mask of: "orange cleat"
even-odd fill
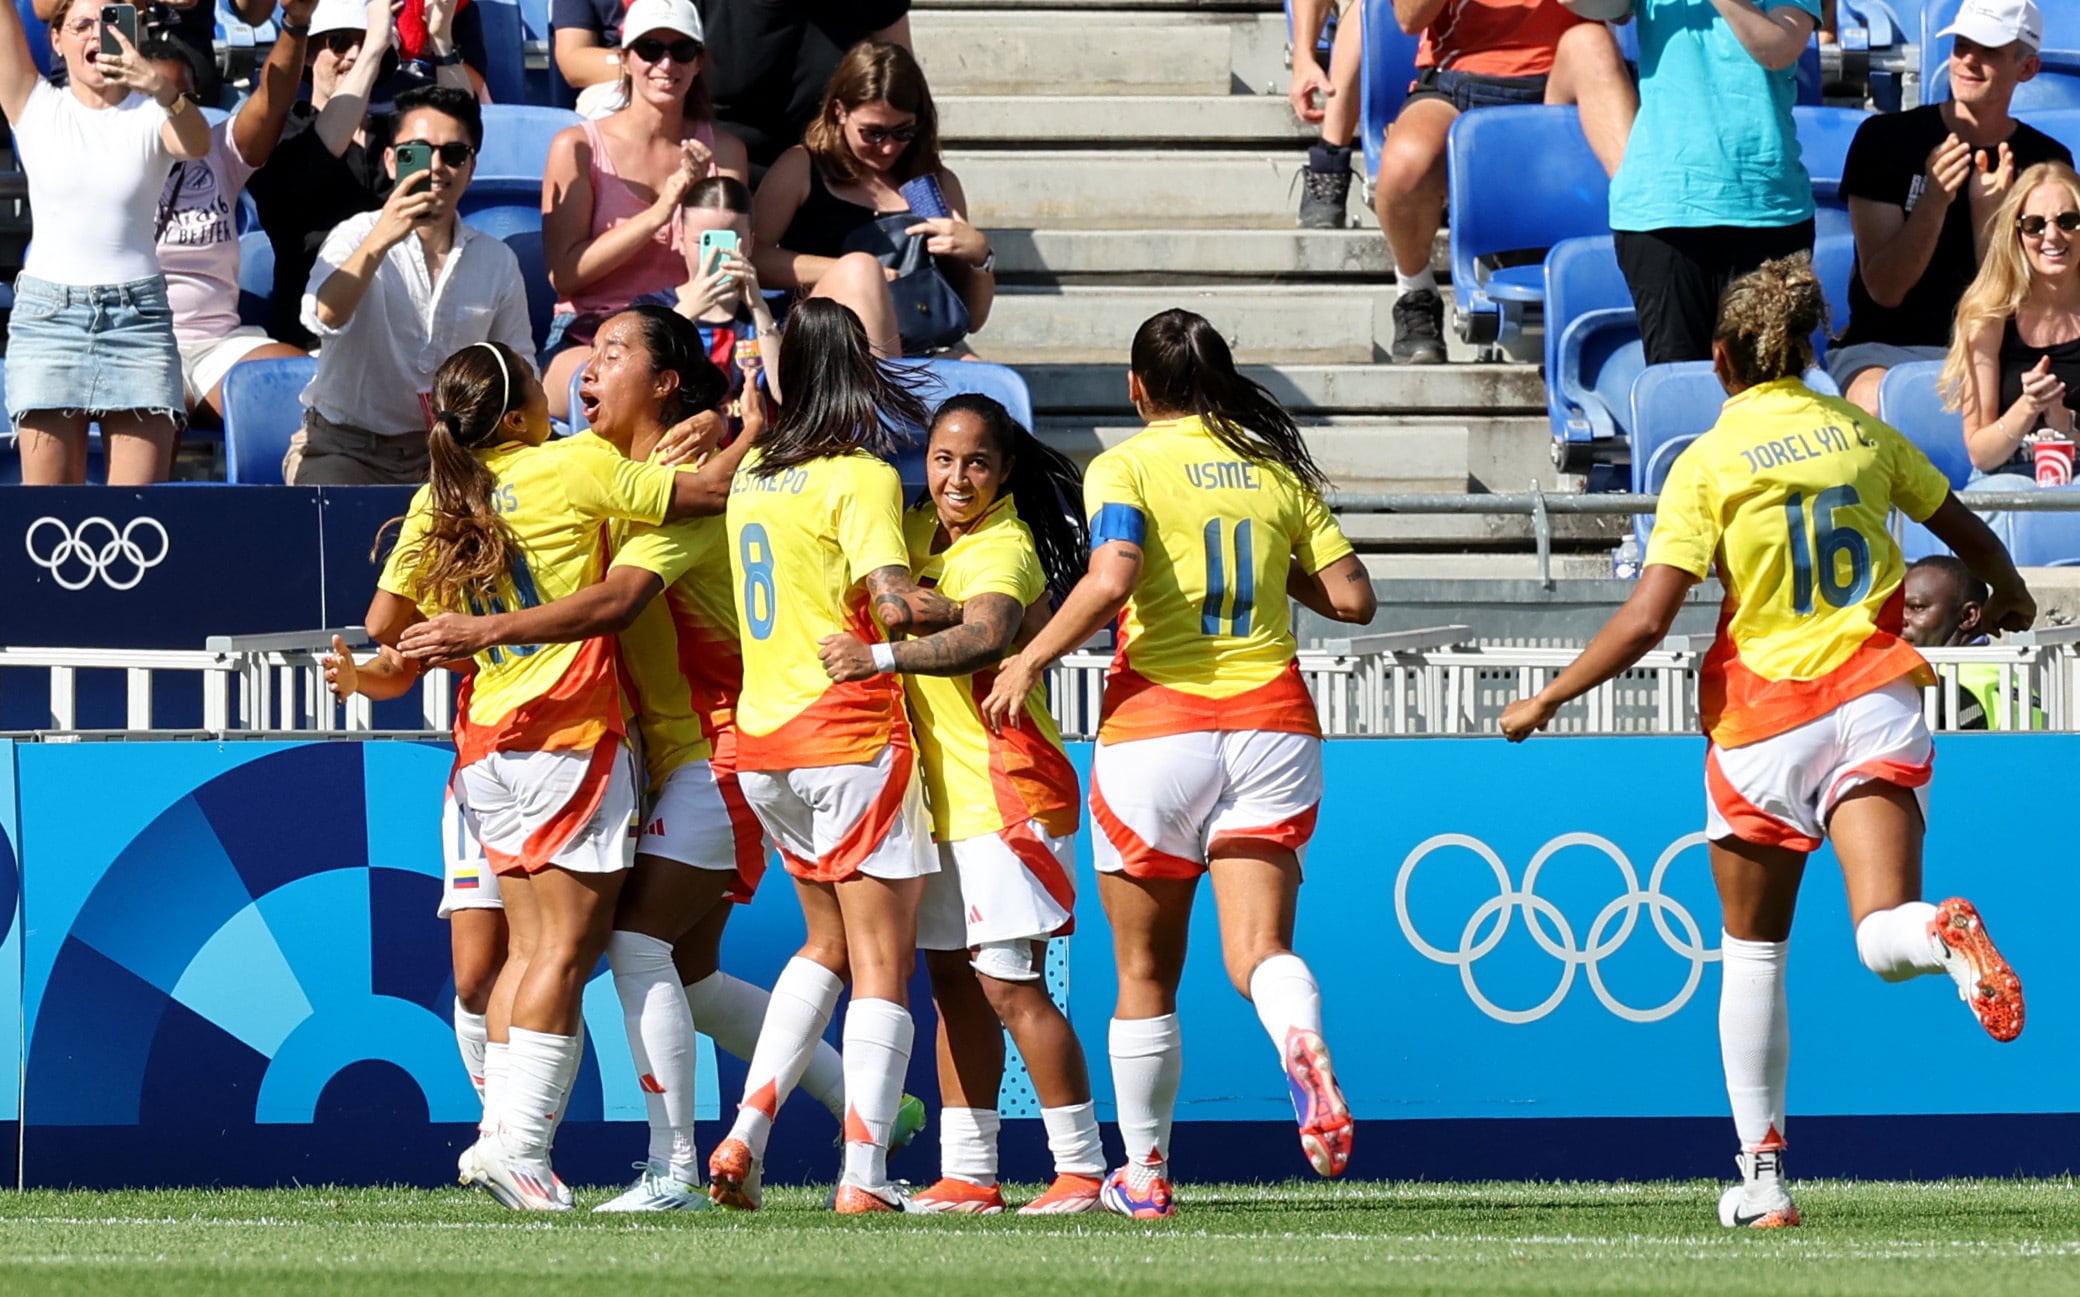
[[[908,1210],[938,1214],[1002,1214],[1007,1208],[998,1185],[983,1186],[953,1177],[947,1177],[910,1197]]]
[[[762,1201],[759,1166],[746,1144],[737,1138],[727,1138],[715,1147],[709,1162],[709,1197],[719,1205],[745,1211],[758,1211]]]
[[[1997,1041],[2008,1042],[2019,1036],[2025,1024],[2025,1005],[2020,979],[1992,942],[1974,905],[1960,897],[1941,902],[1927,929],[1945,969],[1957,984],[1961,996],[1988,1034]]]
[[[867,1214],[885,1212],[901,1213],[906,1208],[900,1200],[892,1200],[872,1190],[857,1185],[840,1185],[835,1196],[834,1209],[837,1214]]]
[[[1065,1173],[1057,1176],[1054,1182],[1042,1195],[1021,1207],[1017,1214],[1024,1215],[1077,1214],[1098,1208],[1103,1179],[1097,1177]]]

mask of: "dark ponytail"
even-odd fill
[[[1004,488],[1032,535],[1050,593],[1058,606],[1088,568],[1089,532],[1081,510],[1082,473],[1075,463],[1034,436],[998,401],[984,394],[964,393],[953,396],[939,406],[932,418],[933,429],[950,416],[966,413],[980,421],[997,451],[1010,465]]]
[[[518,541],[493,506],[496,479],[477,453],[506,440],[501,428],[506,415],[525,408],[527,363],[501,343],[475,343],[450,356],[435,373],[432,392],[434,418],[428,433],[431,518],[420,549],[405,558],[420,595],[446,611],[480,611],[498,598],[520,552]]]
[[[1263,386],[1237,371],[1229,345],[1207,319],[1184,309],[1172,309],[1151,317],[1136,331],[1129,364],[1143,387],[1150,412],[1162,415],[1196,415],[1221,444],[1247,460],[1281,464],[1306,486],[1319,494],[1327,489],[1327,478],[1311,455],[1293,419]]]
[[[862,451],[891,460],[900,447],[898,430],[926,426],[929,410],[905,380],[912,370],[898,363],[883,362],[873,355],[865,329],[851,309],[831,299],[811,297],[796,304],[790,311],[781,342],[780,371],[787,376],[787,399],[774,426],[760,439],[757,463],[748,471],[766,478],[811,460]]]

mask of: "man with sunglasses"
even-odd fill
[[[303,299],[303,323],[321,339],[318,373],[303,394],[306,426],[293,440],[283,466],[291,485],[416,484],[426,479],[433,372],[449,355],[472,344],[494,340],[525,358],[535,350],[518,258],[498,238],[463,225],[456,212],[482,144],[482,116],[473,95],[450,86],[413,89],[397,98],[393,142],[383,153],[385,171],[396,182],[383,208],[344,220],[324,242]],[[427,168],[399,179],[400,157],[427,156]]]
[[[1881,380],[1888,368],[1917,360],[1941,360],[1949,349],[1954,311],[1978,269],[1991,232],[1987,225],[2017,176],[2041,161],[2073,161],[2066,146],[2009,115],[2015,87],[2037,75],[2044,20],[2035,0],[1965,0],[1954,21],[1939,34],[1955,39],[1949,64],[1950,100],[1871,118],[1859,128],[1846,159],[1842,182],[1857,247],[1848,320],[1825,362],[1849,401],[1875,413]]]

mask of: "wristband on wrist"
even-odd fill
[[[433,67],[450,67],[455,66],[463,62],[463,53],[458,45],[444,54],[431,53],[430,49],[427,60]]]
[[[895,672],[896,668],[894,657],[893,645],[885,642],[878,642],[869,646],[872,659],[877,672],[885,674]]]

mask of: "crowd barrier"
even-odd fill
[[[27,1185],[440,1182],[476,1111],[448,1030],[452,986],[438,902],[438,810],[450,753],[435,742],[330,740],[0,744],[0,1051],[19,1060],[22,1086],[0,1088],[1,1179]],[[1321,978],[1330,1039],[1360,1125],[1352,1174],[1441,1178],[1724,1176],[1731,1148],[1715,1031],[1719,923],[1703,843],[1700,739],[1546,738],[1516,749],[1493,739],[1331,740],[1326,749],[1328,794],[1308,862],[1296,942]],[[1927,853],[1929,894],[1972,894],[2027,981],[2031,1024],[2013,1046],[1985,1039],[1942,978],[1889,987],[1861,969],[1838,879],[1824,854],[1810,871],[1792,957],[1792,1143],[1801,1175],[2064,1173],[2080,1145],[2070,1078],[2080,1060],[2080,971],[2067,956],[2076,887],[2056,820],[2018,792],[2017,774],[2072,768],[2080,737],[2026,734],[1946,737],[1940,744]],[[1305,1174],[1275,1053],[1220,968],[1213,906],[1200,904],[1181,1004],[1187,1057],[1173,1154],[1184,1181]],[[618,1182],[642,1149],[641,1106],[610,983],[596,976],[585,995],[590,1043],[558,1159],[574,1182]],[[1056,981],[1091,1058],[1101,1118],[1114,1117],[1103,1050],[1115,979],[1085,842],[1080,849],[1078,927]],[[770,886],[731,923],[724,965],[752,980],[772,978],[801,939],[800,917],[785,886]],[[799,1097],[776,1127],[774,1178],[830,1178],[835,1122]],[[1008,1095],[1006,1174],[1044,1178],[1044,1137],[1028,1103]],[[700,1061],[702,1117],[718,1118],[742,1085],[742,1064],[704,1048]],[[931,1133],[895,1161],[895,1174],[927,1181],[937,1157]],[[934,1103],[929,1049],[918,1050],[909,1088]],[[932,1039],[928,997],[918,985],[919,1041]]]

